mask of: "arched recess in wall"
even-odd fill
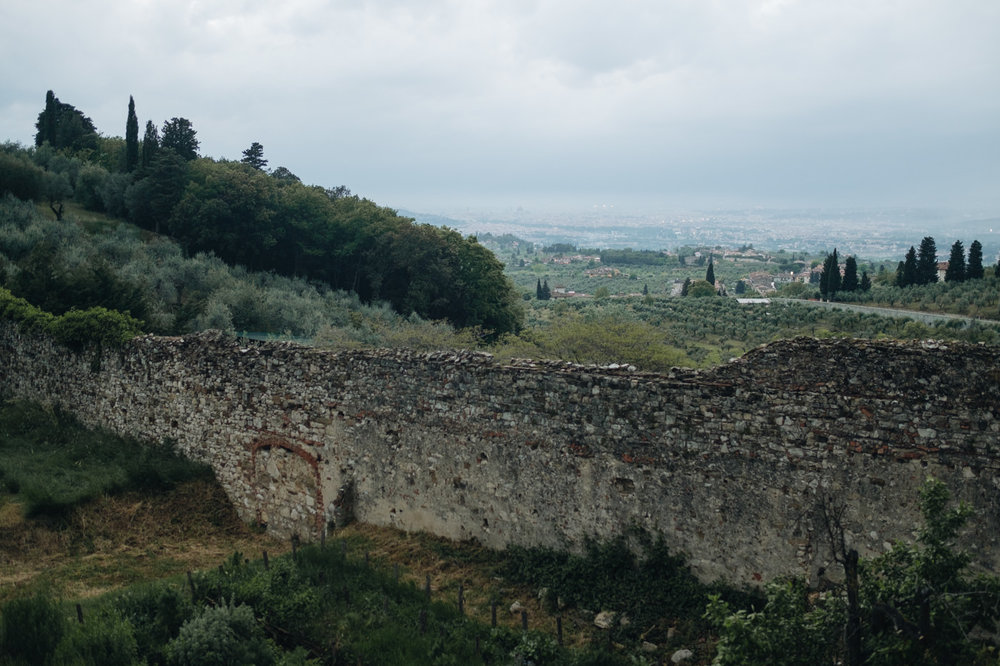
[[[254,442],[251,446],[250,484],[253,490],[257,522],[276,534],[318,537],[324,528],[323,493],[320,481],[319,458],[301,446],[278,437],[269,437]]]

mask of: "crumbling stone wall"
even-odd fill
[[[209,333],[179,338],[144,336],[103,357],[95,373],[92,350],[78,355],[5,325],[0,330],[0,379],[5,394],[59,403],[88,423],[146,439],[174,441],[189,456],[209,462],[242,516],[280,535],[314,538],[348,507],[359,520],[500,546],[514,543],[572,548],[588,535],[611,536],[634,524],[662,533],[674,550],[686,553],[699,576],[749,583],[789,573],[814,575],[831,560],[817,506],[825,498],[845,506],[849,540],[864,553],[882,552],[893,540],[911,539],[919,522],[918,489],[928,475],[936,476],[979,511],[971,542],[980,565],[1000,569],[1000,485],[997,448],[1000,441],[1000,349],[979,345],[800,339],[773,343],[715,370],[647,374],[624,368],[594,368],[558,362],[495,363],[486,353],[329,352],[282,343],[249,343]]]

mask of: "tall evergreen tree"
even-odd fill
[[[901,264],[901,270],[897,270],[897,286],[906,287],[917,283],[917,256],[915,248],[911,246],[906,255],[905,260]]]
[[[195,160],[198,156],[199,142],[196,137],[196,133],[189,119],[174,117],[164,123],[161,134],[160,147],[166,149],[172,149],[180,156],[186,160]]]
[[[547,283],[547,278],[543,283],[542,290],[543,300],[551,300],[551,291]]]
[[[866,292],[870,290],[872,284],[870,279],[866,271],[863,271],[861,279],[859,285],[859,291]]]
[[[715,278],[713,262],[713,259],[710,255],[705,279],[705,281],[714,286],[715,284]]]
[[[125,135],[126,143],[126,161],[125,168],[126,172],[131,172],[135,170],[139,162],[139,151],[138,122],[135,111],[135,104],[132,96],[130,95]]]
[[[960,240],[956,240],[951,249],[947,268],[945,274],[945,281],[950,282],[961,282],[965,280],[966,276],[965,254],[963,245]]]
[[[92,120],[72,105],[61,102],[51,90],[47,92],[45,109],[39,114],[36,126],[35,144],[39,146],[46,142],[56,149],[68,148],[73,151],[96,148],[98,141],[97,132]]]
[[[54,145],[56,133],[58,106],[59,103],[52,90],[48,90],[46,96],[45,106],[43,112],[43,118],[40,118],[36,126],[38,131],[36,134],[36,146],[40,146],[46,141]]]
[[[130,94],[128,97],[128,118],[125,119],[125,171],[132,173],[139,164],[139,119],[135,117],[135,101]]]
[[[688,296],[691,283],[691,279],[686,277],[681,289],[681,296],[684,297]]]
[[[859,286],[858,279],[856,257],[850,256],[845,259],[844,273],[841,286],[841,290],[847,292],[852,292],[857,291]]]
[[[928,284],[938,282],[937,263],[937,253],[935,241],[933,237],[927,236],[922,239],[917,255],[916,266],[916,284]]]
[[[543,300],[543,295],[541,279],[540,278],[537,280],[536,291],[536,300]]]
[[[966,267],[966,280],[979,279],[983,278],[984,274],[982,250],[982,245],[978,240],[974,240],[970,246],[968,254],[968,259]]]
[[[833,300],[836,294],[841,288],[841,279],[837,249],[835,249],[832,254],[828,255],[824,261],[820,281],[820,290],[822,297],[828,300]]]
[[[263,171],[266,167],[269,161],[263,158],[263,147],[260,143],[255,141],[250,147],[243,152],[243,156],[241,162],[250,166],[255,169]]]
[[[155,157],[158,150],[160,141],[158,130],[152,121],[147,121],[145,132],[142,144],[141,163],[144,170],[149,169]]]

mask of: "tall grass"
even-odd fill
[[[145,445],[138,441],[84,428],[74,417],[58,408],[27,402],[7,402],[0,405],[0,489],[18,497],[28,517],[62,517],[73,507],[104,494],[115,494],[131,490],[165,490],[187,480],[210,477],[212,473],[208,466],[182,458],[169,444]]]

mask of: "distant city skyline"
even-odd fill
[[[205,156],[233,159],[258,140],[271,167],[285,166],[309,184],[348,186],[357,194],[395,208],[434,212],[465,206],[665,206],[699,208],[718,206],[925,206],[1000,211],[1000,4],[994,0],[826,1],[788,0],[688,2],[682,0],[469,2],[342,0],[171,2],[11,0],[0,6],[0,139],[30,144],[47,89],[89,115],[103,134],[124,136],[128,97],[134,96],[141,125],[182,116],[192,121]]]

